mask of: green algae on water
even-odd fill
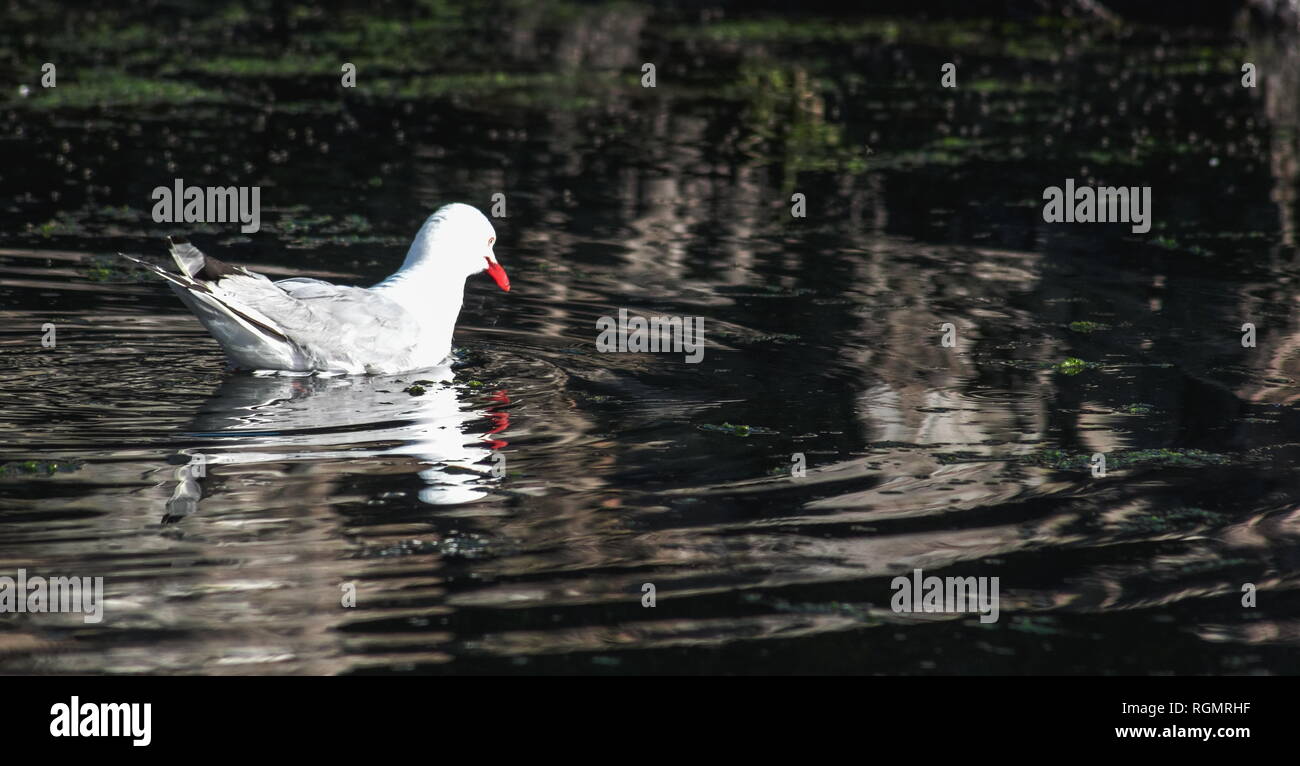
[[[1228,520],[1229,516],[1195,507],[1178,507],[1170,509],[1143,513],[1123,519],[1118,525],[1119,531],[1131,533],[1161,533],[1175,531],[1191,527],[1222,524]]]
[[[1081,359],[1074,357],[1070,357],[1054,365],[1055,369],[1059,372],[1065,375],[1070,376],[1076,375],[1082,372],[1087,368],[1088,364]]]
[[[758,426],[754,426],[725,422],[721,425],[713,424],[702,424],[698,426],[699,430],[714,432],[725,433],[741,437],[747,437],[751,435],[769,435],[779,433],[776,431]]]
[[[80,461],[74,460],[29,460],[23,461],[8,462],[0,465],[0,477],[29,476],[51,476],[57,473],[65,473],[77,471],[85,464]]]
[[[30,97],[8,102],[10,105],[39,110],[132,107],[167,105],[186,105],[198,103],[224,103],[228,98],[217,91],[207,89],[186,81],[145,79],[128,75],[123,72],[89,70],[79,72],[77,80],[60,80],[57,88],[35,88]]]
[[[1195,449],[1156,448],[1105,453],[1107,469],[1119,469],[1139,467],[1198,467],[1229,464],[1231,456]],[[1062,470],[1091,470],[1091,453],[1072,453],[1058,449],[1050,449],[1026,456],[1023,461],[1031,465]]]

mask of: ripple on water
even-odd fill
[[[1127,638],[1135,656],[1173,656],[1182,668],[1198,668],[1205,645],[1293,649],[1293,621],[1283,609],[1242,628],[1231,602],[1243,581],[1280,594],[1296,587],[1285,567],[1300,529],[1293,496],[1292,411],[1272,400],[1242,407],[1249,421],[1214,421],[1215,461],[1135,459],[1102,478],[1079,466],[1092,452],[1145,456],[1170,443],[1195,457],[1179,439],[1197,424],[1178,418],[1233,399],[1223,382],[1158,359],[1123,362],[1123,348],[1092,356],[1109,364],[1064,377],[1052,365],[1067,355],[1055,336],[1018,346],[1000,324],[1049,329],[1069,323],[1027,321],[1052,307],[1035,293],[1043,264],[1037,255],[915,247],[891,239],[887,253],[864,252],[846,301],[882,297],[836,316],[845,328],[803,327],[807,341],[764,318],[821,317],[833,307],[834,285],[778,292],[700,284],[672,299],[642,282],[629,298],[623,265],[593,266],[570,298],[521,288],[497,315],[470,293],[455,368],[374,378],[258,377],[229,373],[213,343],[166,296],[141,287],[77,284],[77,308],[63,307],[58,347],[40,347],[43,307],[8,309],[0,333],[0,466],[0,569],[104,577],[106,621],[88,626],[75,614],[0,621],[0,672],[344,673],[545,670],[634,672],[666,667],[664,659],[723,653],[734,670],[824,656],[828,667],[898,673],[911,644],[943,649],[949,672],[968,672],[974,636],[995,659],[1062,650],[1092,657],[1096,634]],[[722,340],[698,366],[660,356],[594,353],[591,326],[610,306],[656,296],[673,312],[704,312]],[[1001,577],[1005,623],[985,629],[964,615],[898,615],[888,608],[893,577],[915,570]],[[940,316],[890,286],[890,277],[921,283],[986,345],[949,353],[916,346]],[[1122,403],[1105,399],[1096,381],[1123,388]],[[998,308],[960,309],[971,292]],[[655,588],[657,607],[642,607],[647,583]],[[792,473],[796,453],[806,459],[806,476]]]

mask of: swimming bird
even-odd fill
[[[465,280],[475,273],[486,272],[504,292],[510,289],[508,277],[493,253],[496,232],[487,217],[473,206],[456,202],[439,208],[420,228],[399,271],[370,288],[337,285],[317,279],[295,278],[273,281],[262,275],[208,256],[189,243],[168,241],[179,275],[131,256],[122,255],[162,276],[214,337],[236,367],[257,371],[346,374],[388,374],[435,367],[449,357],[454,327],[462,305]]]

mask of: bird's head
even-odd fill
[[[496,232],[489,219],[475,207],[461,203],[453,203],[441,207],[427,219],[413,243],[403,268],[422,265],[427,261],[465,277],[485,271],[503,291],[510,291],[510,284],[506,272],[497,260],[493,249],[496,241]]]

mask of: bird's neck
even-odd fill
[[[399,270],[373,288],[399,304],[416,318],[421,326],[420,347],[439,350],[445,355],[450,352],[453,331],[462,306],[465,283],[468,275],[455,273],[447,256],[461,244],[443,235],[433,222],[427,222],[417,233]]]
[[[463,301],[465,277],[432,272],[427,263],[404,268],[372,288],[400,305],[418,320],[421,326],[420,345],[443,350],[443,355],[450,352],[452,336]]]

